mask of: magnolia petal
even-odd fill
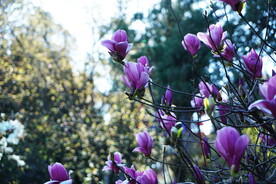
[[[247,135],[243,135],[239,137],[236,142],[235,147],[235,154],[237,158],[238,159],[239,159],[243,156],[247,146],[249,144],[250,140],[248,136]]]
[[[269,101],[265,100],[257,100],[248,107],[249,110],[253,109],[255,107],[261,111],[267,114],[270,114],[271,116],[272,113],[270,109],[270,105]]]
[[[124,76],[122,76],[122,78],[124,82],[127,86],[127,87],[131,88],[131,85],[128,79]]]
[[[197,36],[200,41],[201,41],[207,46],[212,49],[213,49],[213,46],[211,45],[209,39],[210,41],[209,36],[209,35],[205,33],[200,32],[196,34],[198,35]]]
[[[123,30],[117,30],[114,34],[112,39],[117,42],[124,42],[128,40],[128,38],[126,32]]]
[[[147,155],[147,151],[142,147],[138,147],[134,149],[133,152],[140,152],[146,155]]]
[[[133,45],[132,43],[129,43],[127,49],[126,50],[126,54],[130,51]]]
[[[69,176],[65,168],[62,164],[58,163],[56,163],[50,166],[50,173],[49,171],[52,180],[55,180],[64,181],[69,179]],[[49,167],[48,168],[49,170]]]
[[[107,48],[111,51],[116,52],[116,50],[115,46],[116,42],[112,40],[105,40],[101,42],[101,46],[102,45]]]
[[[115,43],[115,45],[116,51],[120,54],[118,55],[122,56],[124,59],[126,55],[126,51],[128,46],[128,42],[118,42],[120,43]]]
[[[114,155],[114,160],[117,164],[121,164],[122,160],[122,158],[120,157],[122,157],[121,153],[117,152],[115,152]]]
[[[102,171],[111,170],[111,167],[109,166],[104,166],[104,169],[103,167]]]
[[[148,73],[144,72],[142,72],[139,80],[136,87],[138,89],[144,88],[148,82],[149,81],[149,77]]]
[[[221,156],[226,160],[227,160],[227,155],[224,149],[224,148],[220,142],[219,138],[218,140],[217,138],[214,143],[214,146]]]

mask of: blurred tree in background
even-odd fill
[[[1,6],[0,47],[1,45],[0,55],[1,113],[5,114],[1,120],[18,119],[24,126],[24,135],[18,145],[13,145],[14,154],[18,155],[26,163],[20,166],[13,160],[9,159],[5,153],[1,159],[0,174],[3,183],[43,183],[49,180],[49,176],[47,166],[52,163],[57,162],[63,163],[66,168],[75,171],[72,175],[74,183],[98,183],[104,176],[102,170],[104,163],[110,151],[120,151],[124,156],[126,162],[131,164],[131,152],[136,147],[135,134],[145,128],[144,124],[150,124],[149,120],[144,118],[145,111],[140,112],[141,104],[127,106],[124,94],[112,94],[104,95],[95,90],[94,77],[99,75],[92,64],[91,68],[89,62],[95,62],[94,58],[89,59],[83,72],[75,73],[70,63],[70,53],[73,41],[68,32],[59,25],[55,24],[50,15],[39,8],[21,1],[5,1]],[[110,178],[110,174],[106,173],[106,180],[111,182],[115,180]],[[111,119],[105,123],[103,118],[109,115]],[[119,98],[122,103],[117,103]],[[121,112],[126,112],[122,117]]]
[[[9,108],[3,108],[3,112],[6,113],[6,118],[18,118],[24,125],[25,135],[21,142],[15,147],[14,152],[21,156],[27,165],[17,172],[13,167],[1,164],[1,178],[3,178],[5,183],[13,181],[23,183],[28,183],[31,181],[37,183],[42,183],[48,180],[48,176],[47,165],[54,162],[59,162],[64,163],[69,168],[75,171],[74,176],[76,183],[83,183],[85,178],[88,178],[94,168],[101,167],[105,158],[106,151],[105,140],[99,140],[95,141],[94,137],[98,136],[103,130],[101,113],[94,106],[97,101],[98,95],[93,91],[94,87],[93,75],[89,75],[84,73],[74,74],[69,63],[71,58],[69,56],[71,40],[69,34],[58,25],[54,24],[49,14],[40,9],[18,1],[8,7],[6,18],[4,10],[2,13],[3,19],[7,21],[1,26],[1,56],[0,60],[1,64],[1,100],[4,106],[8,107],[5,99],[9,99],[16,104]]]

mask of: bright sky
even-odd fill
[[[118,13],[117,2],[116,0],[106,0],[102,1],[96,0],[28,0],[37,6],[39,6],[43,9],[51,14],[55,22],[62,25],[66,29],[70,32],[71,35],[75,38],[76,42],[76,47],[74,48],[73,57],[75,63],[83,63],[82,60],[84,60],[87,54],[87,53],[91,53],[94,43],[100,40],[95,40],[97,32],[93,34],[92,29],[97,30],[98,26],[109,22],[110,18]],[[142,11],[146,13],[150,7],[154,4],[160,0],[129,0],[126,10],[127,13],[134,13],[138,11]]]
[[[83,65],[85,61],[87,54],[92,54],[96,52],[107,53],[106,49],[101,46],[98,37],[98,27],[101,25],[107,24],[114,15],[118,14],[118,7],[117,0],[102,0],[104,1],[96,0],[28,0],[33,4],[40,7],[44,10],[50,13],[56,23],[61,24],[75,39],[75,43],[72,54],[73,61],[72,63],[74,70],[78,71],[83,69]],[[125,6],[127,15],[131,15],[136,12],[143,12],[147,16],[148,9],[161,0],[129,0]],[[108,79],[102,78],[95,81],[96,85],[100,88],[98,89],[103,92],[108,90],[110,86],[106,83],[108,83]],[[108,71],[108,69],[103,66],[97,66],[99,71]],[[112,37],[107,35],[106,39],[110,39]],[[105,76],[108,76],[108,72],[106,75]]]

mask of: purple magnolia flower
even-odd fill
[[[184,35],[184,40],[182,41],[182,45],[186,51],[187,50],[192,56],[195,56],[200,48],[201,46],[200,40],[198,39],[196,35],[188,33],[185,37]]]
[[[258,100],[251,104],[248,109],[250,110],[255,107],[262,111],[263,113],[271,115],[276,118],[276,75],[275,75],[268,80],[268,81],[263,84],[259,84],[259,88],[260,92],[264,98],[264,100]]]
[[[264,142],[262,143],[269,145],[267,146],[272,146],[276,145],[276,140],[272,137],[268,135],[260,134],[260,138],[261,142]]]
[[[262,68],[263,64],[262,59],[255,51],[254,49],[251,49],[250,54],[249,52],[246,56],[242,56],[243,59],[250,76],[253,78],[261,78],[262,76]]]
[[[235,56],[235,51],[234,46],[230,40],[228,38],[226,41],[225,39],[224,45],[224,49],[220,52],[222,53],[220,53],[223,58],[224,59],[225,59],[230,62],[234,61],[233,60],[234,54]],[[215,53],[214,57],[220,57],[220,55],[216,54]]]
[[[235,128],[231,127],[225,127],[217,131],[217,136],[215,140],[214,145],[219,154],[225,159],[228,165],[231,169],[231,173],[238,173],[241,159],[243,156],[247,146],[248,145],[250,141],[247,135],[242,135],[241,137],[239,133]]]
[[[218,23],[216,25],[212,24],[207,31],[207,33],[203,33],[201,32],[197,33],[197,36],[203,43],[214,51],[222,50],[223,46],[223,42],[227,34],[227,31],[223,32],[222,26]]]
[[[197,108],[203,107],[204,103],[203,105],[203,98],[198,97],[197,96],[202,96],[200,95],[202,94],[195,94],[198,95],[196,96],[192,99],[191,102],[191,106],[194,107],[199,107]]]
[[[173,113],[170,114],[172,115],[169,115],[165,114],[165,112],[161,110],[158,110],[157,115],[158,118],[157,119],[160,124],[161,128],[167,131],[169,132],[167,133],[170,133],[173,126],[175,126],[177,119],[175,117],[177,116]]]
[[[227,123],[227,119],[226,115],[229,111],[229,108],[227,106],[223,105],[219,105],[218,104],[217,109],[219,112],[219,113],[222,123]]]
[[[151,154],[153,139],[148,133],[149,132],[141,132],[136,135],[136,141],[139,147],[134,149],[133,151],[137,151],[142,153],[146,156],[149,156]]]
[[[196,174],[194,174],[198,181],[198,183],[203,184],[205,184],[204,178],[197,165],[192,166],[194,167],[195,173]]]
[[[162,96],[161,104],[162,102],[162,104],[166,104],[167,106],[171,106],[172,104],[172,94],[173,94],[169,85],[168,84],[167,89],[164,96]]]
[[[131,48],[132,46],[133,45],[128,43],[128,38],[126,32],[123,30],[117,30],[114,34],[111,40],[105,40],[100,43],[108,49],[109,49],[109,53],[112,57],[115,60],[119,62],[120,62],[124,59]]]
[[[247,0],[219,0],[217,1],[221,1],[225,3],[230,5],[234,11],[236,11],[241,12],[243,5],[243,3]]]
[[[139,63],[143,65],[146,69],[147,73],[150,73],[152,71],[153,67],[150,67],[149,61],[147,57],[145,56],[140,56],[142,57],[138,58],[137,63]]]
[[[217,97],[219,93],[218,89],[212,84],[213,85],[207,84],[209,83],[200,82],[199,87],[199,88],[201,95],[202,95],[207,98],[209,98],[212,94],[212,96]]]
[[[108,158],[106,162],[104,162],[108,165],[107,166],[103,166],[105,167],[101,170],[103,171],[108,170],[112,170],[116,173],[119,173],[119,169],[120,171],[118,164],[121,164],[122,162],[121,153],[117,152],[116,151],[113,155],[113,159],[112,160],[110,155],[108,155]]]
[[[208,141],[206,137],[207,136],[202,135],[202,141],[201,139],[204,154],[206,157],[206,158],[210,158],[211,154],[210,146]]]
[[[72,172],[73,171],[69,171],[69,174],[67,171],[64,166],[60,163],[56,163],[48,166],[48,170],[50,177],[50,181],[49,181],[44,184],[71,184],[73,180],[71,179],[70,175]]]
[[[126,85],[131,89],[132,93],[136,90],[142,89],[146,87],[149,80],[149,72],[146,67],[142,64],[141,63],[127,62],[124,66],[124,72],[126,76],[122,76],[123,79]]]
[[[122,181],[123,180],[119,180],[115,183],[118,184],[136,184],[138,181],[141,184],[157,184],[158,182],[157,177],[155,173],[152,169],[147,169],[146,171],[142,171],[140,172],[135,170],[134,166],[130,167],[132,168],[124,167],[124,169],[125,173],[132,178]]]
[[[136,181],[142,184],[158,184],[158,182],[156,174],[152,169],[148,169],[141,174],[143,175],[138,176],[136,179]]]
[[[248,176],[248,180],[249,184],[255,184],[256,183],[255,180],[254,175],[251,173],[249,173]]]

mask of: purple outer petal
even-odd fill
[[[138,147],[134,149],[133,152],[140,152],[146,155],[149,155],[147,151],[142,147]]]
[[[198,39],[202,41],[205,45],[212,49],[213,49],[213,46],[210,44],[209,35],[205,33],[200,32],[198,33],[197,34]]]
[[[122,163],[122,159],[121,156],[122,158],[121,153],[117,152],[116,152],[114,154],[114,160],[117,164],[121,164]]]
[[[276,76],[272,76],[268,81],[263,84],[259,84],[260,93],[261,93],[263,97],[267,100],[271,100],[275,98],[276,94]]]
[[[255,107],[263,112],[267,114],[272,114],[270,107],[270,102],[266,100],[257,100],[248,107],[249,110],[253,109]]]
[[[110,166],[104,166],[104,169],[103,167],[102,171],[111,170],[112,170]]]
[[[142,72],[140,78],[140,79],[137,84],[136,89],[140,89],[146,86],[149,80],[149,76],[148,73],[144,72]]]
[[[195,173],[195,177],[198,178],[198,179],[200,183],[201,184],[205,184],[204,178],[199,169],[197,165],[192,166],[194,167]]]
[[[116,52],[116,50],[115,46],[116,42],[112,40],[105,40],[101,42],[102,45],[107,48],[111,51]]]
[[[168,84],[167,89],[165,95],[165,100],[169,106],[170,105],[172,104],[172,92],[170,87]]]
[[[122,76],[122,78],[124,82],[127,86],[127,87],[132,88],[130,83],[128,79],[124,76]]]
[[[247,135],[244,135],[240,136],[237,140],[235,144],[235,156],[232,164],[236,165],[235,166],[235,172],[238,172],[239,168],[240,161],[242,157],[243,156],[247,146],[249,144],[250,140]]]
[[[126,54],[130,51],[133,45],[132,43],[129,43],[127,49],[126,50]]]
[[[118,42],[120,43],[115,43],[115,48],[116,50],[119,54],[121,56],[124,58],[125,58],[127,49],[128,47],[128,42]]]

